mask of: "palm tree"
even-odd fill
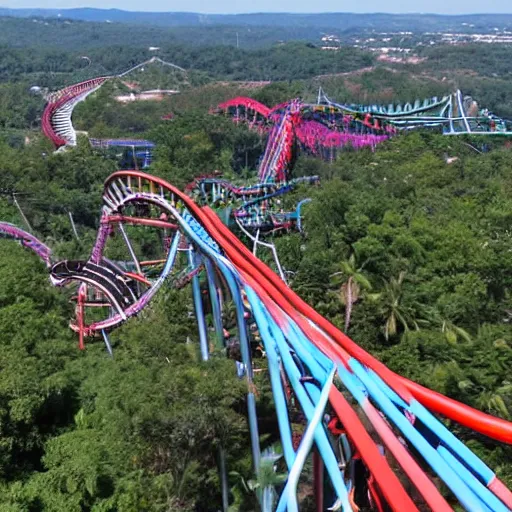
[[[457,343],[458,339],[461,338],[469,343],[472,340],[471,336],[467,331],[453,323],[453,322],[443,317],[437,309],[429,309],[427,312],[427,319],[419,321],[429,326],[438,326],[448,342],[453,345]]]
[[[509,396],[512,391],[512,383],[505,380],[502,386],[494,391],[487,391],[480,394],[477,400],[477,406],[482,409],[489,411],[492,414],[496,414],[505,419],[510,420],[511,416],[511,410],[510,403],[507,404],[504,398]]]
[[[397,278],[391,278],[389,282],[385,283],[384,291],[378,294],[372,294],[372,299],[377,300],[381,302],[381,310],[383,315],[386,320],[384,329],[385,339],[388,340],[390,336],[394,336],[397,334],[399,325],[401,325],[405,331],[409,331],[412,324],[417,330],[419,328],[417,323],[414,319],[412,309],[402,305],[403,291],[402,286],[405,278],[406,272],[402,271]]]
[[[463,338],[465,341],[469,342],[471,341],[471,337],[469,333],[463,329],[457,326],[448,320],[443,320],[441,326],[441,331],[445,336],[448,342],[452,344],[456,344],[459,337]]]
[[[258,495],[261,505],[262,512],[272,512],[274,509],[276,494],[275,488],[285,483],[287,479],[287,474],[281,474],[277,472],[277,467],[276,463],[282,456],[275,451],[275,446],[271,446],[262,453],[257,479],[248,481],[249,488]]]
[[[277,445],[273,444],[263,451],[257,476],[253,479],[247,481],[238,473],[234,471],[230,472],[230,476],[236,478],[237,484],[231,490],[238,502],[229,508],[230,512],[238,511],[240,503],[243,501],[243,495],[253,494],[257,497],[263,512],[270,512],[274,509],[275,501],[277,496],[275,488],[284,484],[287,479],[287,474],[279,473],[277,463],[283,456],[277,449]]]
[[[363,293],[371,290],[371,284],[362,272],[364,266],[367,262],[358,268],[356,262],[355,254],[352,253],[349,259],[341,262],[341,271],[331,275],[331,278],[338,278],[340,275],[342,279],[340,290],[340,300],[345,307],[345,324],[344,331],[347,332],[350,326],[351,316],[354,304],[363,297]]]

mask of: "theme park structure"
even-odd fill
[[[189,189],[200,203],[227,210],[229,218],[252,238],[256,246],[262,236],[300,227],[300,202],[295,211],[285,212],[280,206],[280,197],[301,183],[316,183],[317,177],[291,179],[291,173],[299,150],[330,160],[334,159],[338,151],[345,148],[356,150],[367,147],[374,149],[378,144],[403,131],[418,128],[437,128],[447,135],[477,134],[494,135],[512,135],[512,123],[478,107],[471,97],[463,95],[460,90],[439,99],[435,97],[402,105],[372,106],[333,103],[320,88],[316,105],[294,100],[270,108],[248,97],[237,97],[219,105],[215,112],[230,115],[236,123],[244,122],[252,129],[268,134],[267,144],[259,165],[257,184],[238,186],[216,176],[207,176],[196,179]],[[76,132],[71,121],[74,106],[115,76],[97,78],[68,87],[50,96],[42,118],[43,131],[58,148],[76,145]],[[97,148],[122,147],[126,149],[123,167],[148,168],[151,163],[154,144],[148,141],[112,139],[108,140],[91,139],[91,144]],[[177,66],[153,57],[148,63],[156,61],[184,71]],[[147,64],[142,63],[117,76],[121,77]]]
[[[219,110],[233,113],[235,120],[245,119],[251,127],[267,128],[272,124],[277,132],[280,122],[286,117],[293,124],[296,138],[304,148],[315,153],[338,147],[351,146],[355,148],[375,144],[400,130],[422,127],[439,127],[445,135],[475,134],[498,135],[512,135],[512,122],[499,117],[486,109],[481,109],[470,96],[466,96],[459,90],[442,98],[435,97],[399,105],[359,105],[338,103],[330,99],[320,87],[316,104],[308,104],[295,100],[270,108],[250,98],[238,97],[219,105]],[[101,87],[108,80],[122,77],[151,63],[157,62],[186,73],[184,69],[154,56],[150,61],[139,64],[120,74],[94,78],[65,88],[50,95],[42,117],[42,130],[57,148],[76,145],[76,132],[72,123],[72,114],[75,106]],[[289,116],[282,115],[288,110]]]
[[[296,227],[300,227],[300,203],[297,211],[288,213],[276,211],[276,198],[295,187],[300,182],[317,182],[316,177],[291,180],[291,172],[300,150],[332,161],[340,149],[356,150],[367,147],[374,149],[378,144],[403,131],[420,128],[436,129],[447,135],[479,134],[486,135],[512,135],[512,122],[499,118],[487,110],[481,110],[473,99],[459,90],[440,99],[436,97],[403,105],[373,106],[341,104],[331,101],[320,88],[316,104],[309,104],[297,99],[270,108],[256,100],[246,97],[237,97],[220,104],[213,112],[230,116],[237,123],[245,123],[249,128],[268,135],[267,144],[258,168],[258,183],[249,187],[239,187],[213,176],[198,178],[191,187],[196,189],[196,198],[204,204],[217,205],[237,205],[232,217],[240,226],[258,235]]]
[[[334,107],[308,104],[296,99],[270,108],[253,99],[245,97],[238,97],[220,104],[213,112],[230,116],[237,123],[243,122],[253,129],[269,134],[267,146],[261,161],[258,174],[260,182],[284,182],[296,159],[298,149],[314,155],[333,158],[337,149],[348,148],[356,150],[367,147],[373,148],[397,132],[394,127],[384,123],[372,122],[360,115],[349,115]]]
[[[307,150],[312,151],[321,147],[344,147],[349,145],[356,149],[369,145],[373,146],[384,139],[366,140],[360,135],[370,134],[390,137],[406,130],[421,128],[437,128],[445,135],[512,135],[512,121],[499,117],[487,109],[481,109],[476,101],[470,96],[465,95],[459,90],[442,98],[434,97],[405,104],[373,105],[344,104],[332,101],[320,87],[316,103],[306,103],[294,100],[270,108],[248,97],[237,97],[219,105],[217,112],[224,112],[231,116],[235,122],[245,121],[250,127],[265,131],[288,109],[294,105],[295,116],[295,134],[297,139]]]
[[[317,510],[417,511],[426,507],[437,512],[448,511],[457,504],[467,511],[504,512],[512,509],[512,494],[489,467],[440,422],[438,415],[500,442],[512,444],[512,423],[485,414],[421,386],[389,370],[303,301],[268,267],[249,251],[208,206],[199,206],[190,196],[163,180],[140,171],[119,171],[105,180],[100,228],[89,260],[51,262],[51,251],[33,236],[9,224],[0,224],[0,232],[34,251],[47,264],[53,284],[75,288],[76,316],[70,326],[79,333],[81,348],[86,337],[101,336],[112,353],[108,334],[145,308],[165,282],[178,287],[191,283],[202,360],[208,360],[213,350],[227,349],[236,359],[247,386],[247,406],[255,474],[261,470],[263,460],[275,461],[275,454],[260,450],[253,371],[258,346],[267,359],[287,477],[279,488],[265,487],[259,495],[262,510],[298,511],[297,485],[307,457],[314,444],[314,491]],[[226,336],[223,309],[229,300],[235,305],[237,350],[230,352],[234,340]],[[293,410],[301,410],[305,429],[298,444],[292,433]],[[126,246],[127,261],[108,260],[109,246],[117,241]],[[144,240],[153,235],[155,244],[144,244],[146,255],[132,238],[135,230],[144,230]],[[450,491],[442,494],[434,483],[433,477]],[[229,506],[225,485],[223,491],[224,511]]]
[[[270,133],[270,142],[260,168],[260,179],[266,178],[265,172],[272,169],[271,161],[275,157],[276,178],[283,177],[283,172],[292,161],[293,144],[297,144],[305,151],[325,157],[333,157],[333,148],[347,148],[358,149],[369,146],[373,148],[379,143],[403,131],[421,128],[439,129],[444,135],[512,135],[512,121],[501,118],[486,109],[480,109],[477,103],[469,96],[464,96],[460,90],[439,99],[435,97],[402,105],[360,105],[336,103],[328,98],[324,91],[320,88],[316,104],[293,100],[270,108],[251,98],[237,97],[219,105],[215,112],[228,114],[236,123],[245,122],[250,128]],[[280,143],[286,148],[278,152]],[[275,135],[282,133],[280,138]]]
[[[47,103],[43,112],[41,123],[43,133],[54,145],[57,149],[67,146],[75,146],[77,142],[77,135],[71,120],[73,111],[76,105],[87,98],[91,94],[100,88],[111,77],[99,77],[76,84],[70,86],[49,95]]]
[[[348,115],[359,116],[369,120],[377,120],[381,123],[393,126],[401,130],[419,128],[439,128],[444,135],[512,135],[512,121],[501,118],[488,110],[480,108],[478,104],[471,96],[465,95],[459,90],[441,98],[435,97],[421,101],[417,100],[413,103],[409,103],[385,106],[381,105],[362,105],[337,103],[329,99],[324,91],[320,88],[317,104],[340,110]]]
[[[307,200],[301,201],[294,212],[285,212],[279,208],[279,197],[295,188],[299,184],[312,184],[318,182],[318,177],[314,176],[297,178],[292,178],[292,172],[298,153],[299,147],[311,154],[325,156],[327,152],[332,159],[336,150],[348,146],[357,149],[364,147],[372,147],[388,138],[386,131],[366,126],[362,122],[354,121],[351,131],[348,126],[345,131],[331,129],[327,118],[312,119],[312,111],[306,111],[302,102],[294,100],[272,109],[249,98],[239,97],[219,105],[214,112],[232,115],[234,121],[247,123],[250,128],[263,132],[268,132],[267,143],[259,164],[256,184],[248,186],[238,186],[215,176],[205,176],[197,178],[187,189],[202,204],[208,204],[213,207],[232,206],[231,219],[252,238],[256,245],[259,236],[297,228],[301,231],[300,216],[301,207]]]

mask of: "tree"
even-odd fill
[[[405,331],[409,330],[411,325],[418,328],[418,325],[414,318],[412,308],[403,305],[403,283],[407,272],[402,271],[397,278],[392,278],[385,283],[383,292],[374,295],[373,299],[378,301],[380,305],[381,313],[385,320],[384,331],[384,335],[386,340],[394,336],[398,333],[400,325]]]
[[[372,287],[370,282],[362,272],[364,264],[358,268],[356,264],[356,260],[355,253],[352,253],[348,260],[344,260],[340,264],[342,270],[331,275],[336,281],[340,276],[342,281],[339,293],[340,302],[345,306],[345,334],[349,330],[353,305],[364,296],[365,292],[370,291]]]
[[[425,320],[418,320],[418,324],[423,324],[432,327],[437,327],[444,335],[449,344],[456,344],[459,338],[461,338],[467,342],[471,342],[471,335],[464,329],[458,326],[448,319],[442,317],[442,316],[437,309],[428,308]]]

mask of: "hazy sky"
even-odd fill
[[[324,0],[317,2],[309,0],[148,0],[144,3],[137,0],[0,0],[0,5],[6,7],[32,7],[55,8],[83,7],[116,8],[127,10],[166,11],[181,11],[211,13],[266,12],[389,12],[428,12],[452,14],[465,13],[512,13],[512,2],[508,0],[366,0],[359,1],[351,0]]]

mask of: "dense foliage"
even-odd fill
[[[238,49],[233,46],[194,46],[169,43],[163,40],[158,56],[190,71],[197,71],[205,73],[214,78],[236,80],[286,80],[294,78],[306,78],[330,72],[345,72],[372,65],[374,58],[370,53],[352,49],[343,49],[338,52],[326,52],[309,43],[295,42],[275,45],[270,48],[250,50]],[[0,63],[0,81],[31,78],[36,85],[56,87],[66,85],[97,76],[111,75],[123,72],[155,55],[145,44],[133,42],[134,34],[130,31],[123,28],[128,39],[126,44],[114,44],[104,40],[102,35],[99,46],[91,46],[85,43],[72,44],[60,46],[62,39],[56,39],[59,43],[58,47],[47,46],[24,49],[3,45]],[[84,60],[86,55],[91,61]]]

